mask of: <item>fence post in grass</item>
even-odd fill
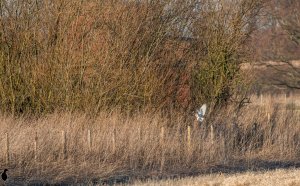
[[[191,150],[191,126],[188,126],[187,131],[187,143],[188,151],[190,154]]]
[[[224,164],[226,164],[227,158],[227,151],[226,144],[227,146],[226,142],[226,138],[225,131],[222,131],[221,133],[221,137],[223,144],[222,143],[223,147],[223,160]]]
[[[269,123],[271,118],[270,117],[270,113],[268,113],[267,116],[268,123]]]
[[[287,102],[287,93],[285,93],[284,96],[284,103],[286,106]]]
[[[37,132],[35,132],[34,145],[34,160],[37,161],[37,143],[38,139]]]
[[[214,141],[214,129],[212,125],[210,127],[210,134],[211,142],[213,145]]]
[[[10,160],[9,151],[9,136],[7,132],[5,136],[6,136],[6,164],[8,165]]]
[[[165,131],[164,132],[164,127],[161,127],[160,134],[160,144],[162,155],[162,157],[160,167],[160,172],[162,173],[163,171],[165,159],[165,152],[163,148]]]
[[[263,103],[263,95],[261,93],[260,98],[260,104],[262,107]]]
[[[114,127],[112,137],[112,146],[113,154],[116,150],[116,131]]]
[[[91,134],[91,132],[89,129],[87,132],[87,136],[88,148],[89,153],[90,152],[92,148]]]
[[[160,144],[162,145],[164,141],[164,127],[161,127],[160,136]]]
[[[66,147],[67,149],[66,144],[66,139],[67,141],[66,137],[66,133],[63,129],[61,132],[62,138],[62,156],[64,160],[65,158],[66,160],[67,156],[66,152],[67,153]]]
[[[138,140],[141,141],[141,136],[142,138],[141,131],[142,133],[141,128],[139,125],[138,130]]]

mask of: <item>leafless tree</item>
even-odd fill
[[[300,1],[293,1],[279,0],[275,0],[273,6],[275,15],[277,19],[278,25],[290,36],[288,37],[300,47]],[[283,60],[281,65],[273,65],[273,68],[280,72],[278,77],[274,77],[275,85],[280,86],[284,86],[290,89],[300,89],[300,61],[285,60],[283,56]]]

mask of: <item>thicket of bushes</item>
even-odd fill
[[[52,112],[56,110],[81,111],[92,113],[96,113],[103,109],[121,108],[127,111],[134,111],[146,108],[157,110],[171,109],[184,110],[192,109],[205,101],[217,105],[222,105],[235,96],[237,91],[241,91],[244,84],[239,67],[241,63],[247,61],[247,48],[245,44],[253,30],[254,21],[263,4],[262,0],[219,1],[199,0],[184,2],[171,0],[165,1],[141,1],[105,0],[101,1],[91,0],[87,1],[49,0],[37,1],[29,0],[1,0],[0,5],[0,107],[2,112],[16,113],[33,113],[38,114]]]

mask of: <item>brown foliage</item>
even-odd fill
[[[1,1],[1,33],[0,50],[1,54],[0,63],[0,96],[1,110],[13,113],[32,113],[36,114],[52,112],[56,110],[80,111],[98,114],[101,109],[121,108],[129,112],[139,110],[147,107],[153,110],[163,110],[167,109],[188,110],[206,101],[219,105],[229,101],[243,85],[239,71],[239,66],[247,57],[244,46],[247,39],[253,30],[250,24],[253,18],[259,11],[264,1],[259,0],[234,2],[191,1],[187,2],[171,1],[125,1],[121,0],[113,1],[68,1],[64,0],[52,1]]]

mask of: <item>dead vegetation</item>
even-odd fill
[[[278,96],[269,99],[266,104],[259,98],[252,104],[246,105],[251,81],[250,71],[245,70],[241,71],[242,65],[253,61],[252,50],[248,45],[252,35],[259,25],[257,21],[265,4],[264,0],[214,1],[206,0],[178,1],[173,0],[161,1],[152,0],[144,1],[105,0],[101,1],[35,0],[0,0],[0,101],[1,153],[0,158],[1,164],[9,167],[11,179],[19,182],[68,183],[97,182],[104,183],[119,176],[123,178],[138,178],[163,177],[204,173],[215,171],[255,168],[267,169],[274,164],[285,165],[285,162],[297,162],[299,153],[299,105],[294,101],[277,103]],[[193,110],[205,101],[209,104],[210,114],[200,126],[194,125]],[[298,83],[296,75],[294,83]]]
[[[105,0],[100,2],[95,0],[87,1],[75,1],[57,0],[36,1],[30,0],[12,1],[2,0],[0,4],[0,97],[1,111],[18,115],[29,113],[39,115],[56,111],[83,111],[94,115],[105,109],[109,110],[117,108],[134,112],[149,108],[155,111],[164,111],[172,109],[185,111],[192,110],[205,100],[220,105],[229,101],[246,87],[239,69],[241,63],[247,61],[248,57],[246,42],[253,30],[249,23],[259,12],[264,3],[264,0],[240,1],[236,2],[199,0],[191,1],[141,1]]]
[[[5,133],[9,133],[9,162],[6,163],[6,153],[0,154],[1,165],[6,165],[10,170],[11,179],[21,178],[27,182],[37,180],[44,183],[80,183],[88,180],[101,183],[113,178],[120,177],[128,179],[179,176],[213,172],[232,172],[250,169],[255,170],[262,170],[283,167],[287,165],[291,166],[298,162],[300,140],[299,116],[299,107],[292,107],[264,98],[264,103],[260,105],[251,104],[240,111],[236,117],[231,107],[210,118],[206,118],[207,122],[196,128],[191,128],[188,133],[188,126],[192,124],[174,112],[171,121],[156,114],[142,113],[132,117],[125,116],[116,111],[111,113],[101,113],[97,118],[92,118],[87,115],[67,113],[55,113],[38,119],[21,117],[17,119],[9,116],[1,116],[1,152],[6,152],[6,144]],[[288,98],[288,102],[293,103],[292,99]]]

